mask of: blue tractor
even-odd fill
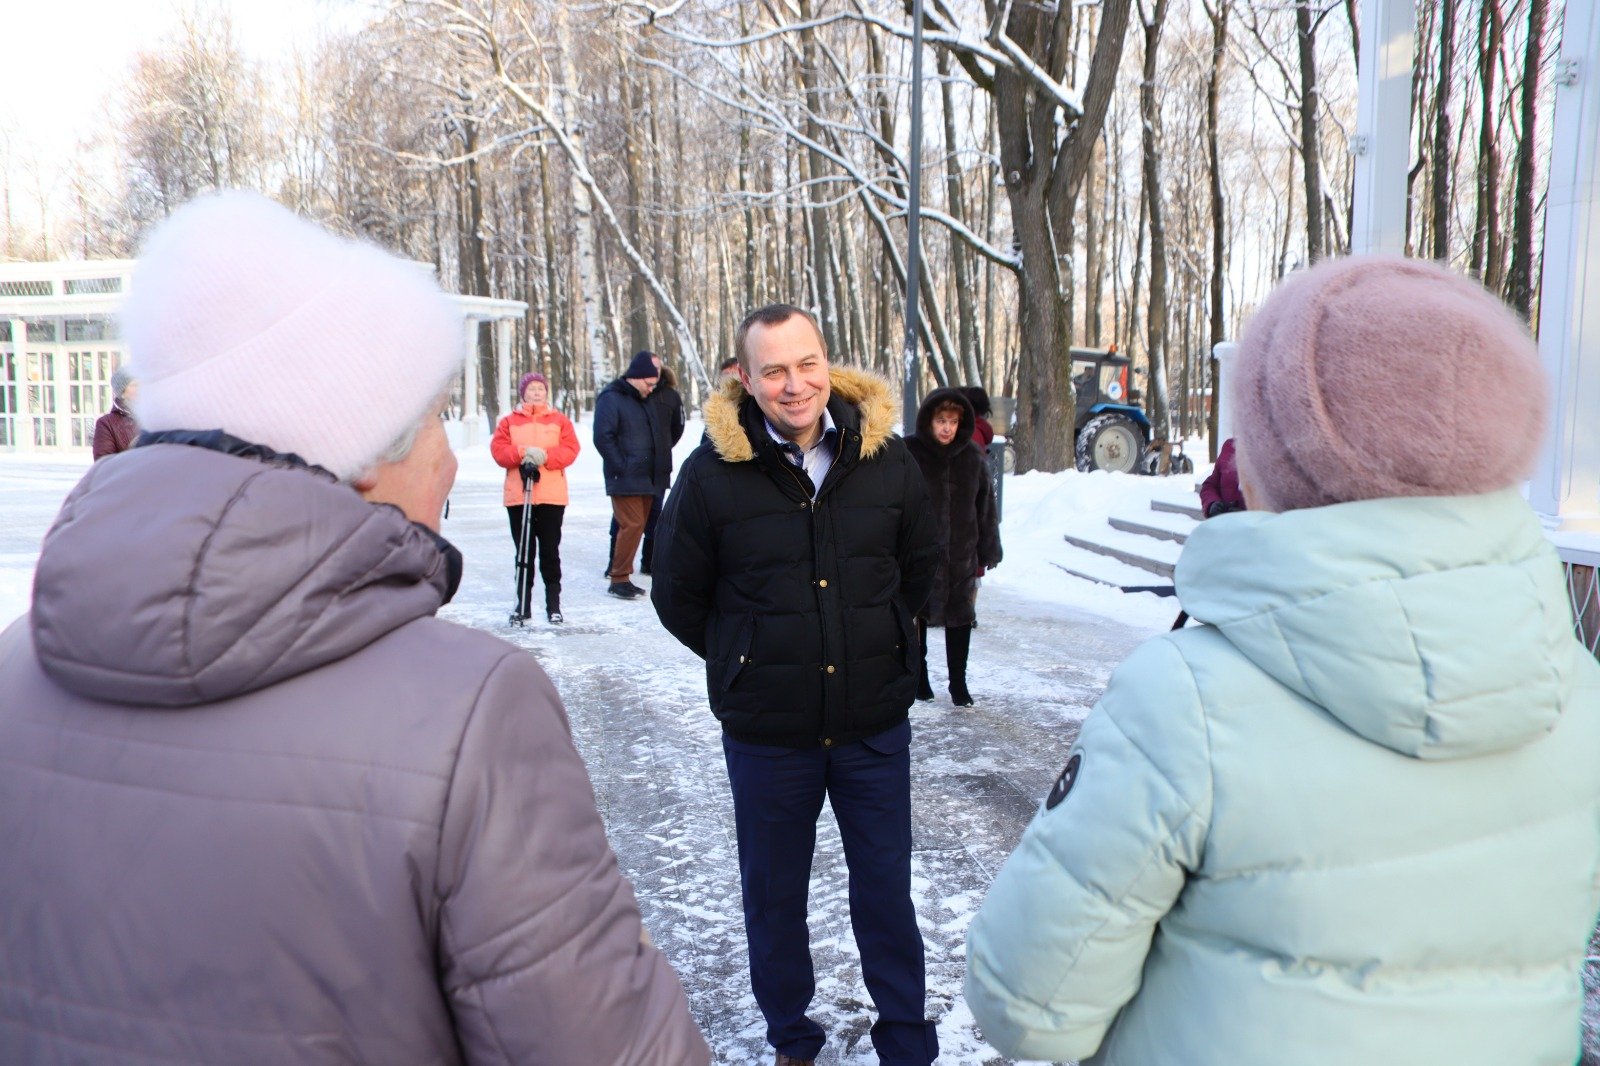
[[[1071,348],[1072,378],[1075,394],[1075,466],[1081,471],[1101,470],[1128,473],[1156,473],[1159,465],[1159,451],[1151,447],[1151,423],[1139,403],[1141,393],[1131,385],[1131,360],[1116,353],[1115,349]],[[1192,462],[1178,450],[1170,459],[1171,473],[1193,472]]]

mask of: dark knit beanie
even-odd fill
[[[647,351],[641,351],[634,356],[623,377],[629,379],[642,379],[655,378],[659,376],[659,371],[654,361],[654,353]]]

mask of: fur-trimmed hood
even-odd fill
[[[879,452],[891,438],[894,421],[894,392],[888,380],[869,372],[841,367],[831,367],[829,371],[830,391],[830,407],[842,403],[853,407],[858,414],[861,439],[861,458],[869,459]],[[754,458],[754,449],[741,423],[740,412],[747,394],[739,378],[728,378],[706,402],[703,411],[707,436],[722,459],[729,462],[745,462]]]

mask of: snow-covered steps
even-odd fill
[[[1186,542],[1189,530],[1185,528],[1174,528],[1175,524],[1170,524],[1157,521],[1150,521],[1126,519],[1113,516],[1108,519],[1108,523],[1113,529],[1174,542],[1181,545]]]
[[[1204,518],[1203,512],[1197,504],[1177,501],[1156,499],[1149,502],[1152,511],[1174,514],[1184,515],[1198,521]]]
[[[1104,555],[1170,580],[1181,548],[1179,544],[1111,529],[1095,540],[1068,534],[1063,535],[1067,543],[1090,552]]]
[[[1055,564],[1064,571],[1093,582],[1120,587],[1126,591],[1147,591],[1154,581],[1171,581],[1177,559],[1189,534],[1197,524],[1200,511],[1179,500],[1150,500],[1150,513],[1134,517],[1108,516],[1107,529],[1095,535],[1064,534],[1063,538],[1074,550],[1069,558]]]
[[[1082,580],[1126,591],[1148,591],[1170,588],[1171,583],[1169,579],[1099,552],[1069,546],[1064,556],[1050,561],[1056,568]]]

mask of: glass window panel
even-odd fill
[[[75,447],[81,447],[85,444],[84,440],[83,425],[81,420],[75,419],[71,421],[71,444]]]
[[[45,319],[31,319],[25,320],[28,338],[33,341],[44,342],[56,342],[58,335],[57,320],[53,318]]]
[[[109,381],[112,374],[120,364],[111,352],[103,351],[98,353],[99,363],[99,375],[102,380]]]
[[[12,437],[12,426],[11,419],[7,418],[0,418],[0,446],[9,447],[14,444]]]

